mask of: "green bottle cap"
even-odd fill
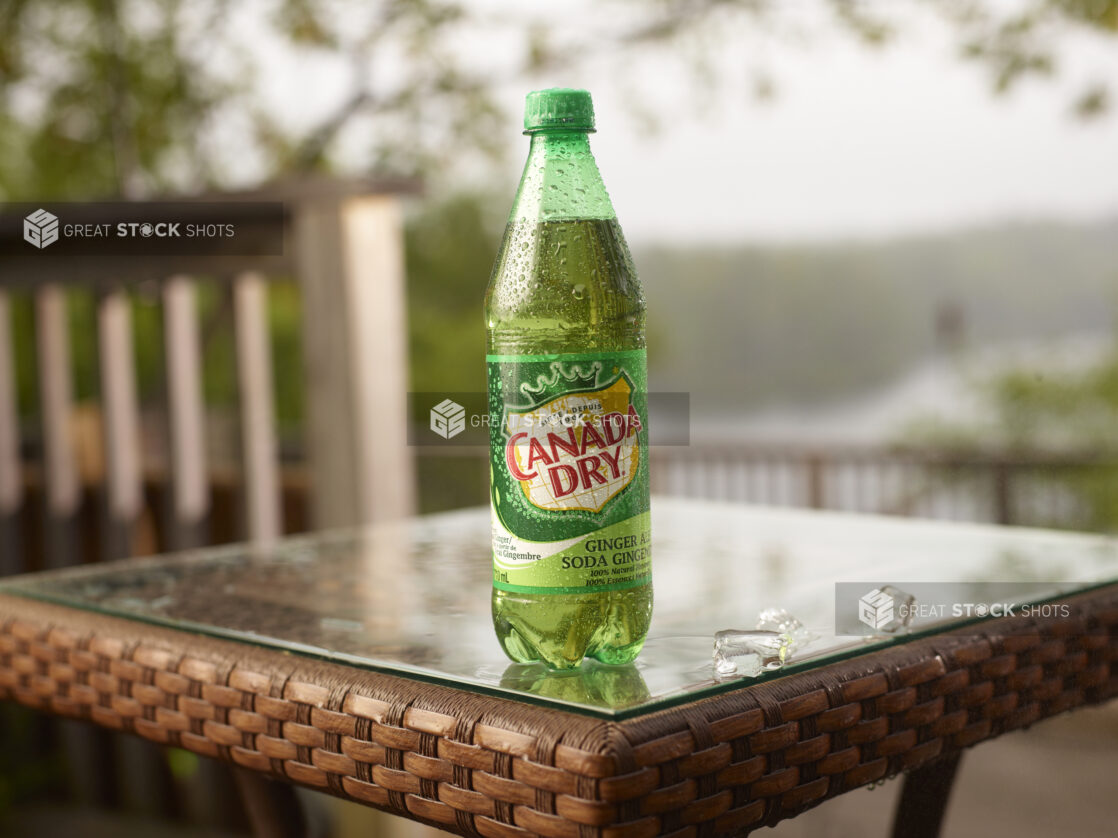
[[[550,128],[566,128],[587,131],[595,131],[594,109],[590,94],[587,90],[564,88],[553,88],[529,93],[526,100],[524,123],[525,133]]]

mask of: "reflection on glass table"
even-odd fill
[[[353,665],[613,718],[627,717],[846,657],[962,624],[951,616],[919,615],[905,634],[868,637],[836,634],[836,583],[855,582],[866,586],[944,583],[983,585],[988,595],[1011,589],[1017,601],[1039,602],[1118,579],[1118,540],[1102,536],[754,507],[735,504],[655,498],[653,504],[655,614],[649,638],[637,663],[621,668],[588,663],[580,672],[559,675],[539,666],[511,664],[497,647],[490,619],[489,510],[470,509],[361,530],[296,537],[268,546],[236,546],[17,577],[3,584],[4,592],[296,652]],[[755,629],[761,610],[783,608],[805,624],[812,641],[795,649],[783,667],[752,678],[719,675],[711,661],[717,631]]]

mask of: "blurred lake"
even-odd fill
[[[1020,340],[978,347],[920,361],[897,378],[880,387],[813,405],[779,405],[733,412],[715,406],[705,410],[701,397],[692,403],[691,439],[760,443],[884,445],[909,441],[905,438],[914,423],[936,420],[992,433],[997,430],[995,413],[984,395],[991,382],[1009,372],[1028,371],[1038,378],[1056,378],[1103,362],[1115,349],[1115,339],[1108,334],[1093,332],[1052,339]]]

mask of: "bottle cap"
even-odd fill
[[[595,131],[594,109],[590,94],[587,90],[564,88],[553,88],[529,93],[526,100],[524,123],[525,133],[550,128],[566,128],[587,131]]]

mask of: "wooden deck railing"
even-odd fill
[[[89,544],[78,532],[92,489],[81,478],[74,437],[75,407],[69,299],[75,287],[94,297],[96,363],[102,473],[98,557],[121,557],[136,553],[137,525],[152,494],[142,451],[131,297],[139,282],[156,283],[162,311],[166,441],[160,455],[166,480],[165,509],[156,511],[167,537],[157,547],[176,550],[205,542],[214,502],[212,464],[208,464],[196,282],[200,276],[221,284],[231,307],[239,429],[238,537],[266,539],[282,533],[281,492],[274,403],[274,371],[267,322],[269,280],[284,276],[297,282],[303,312],[301,341],[305,374],[305,461],[312,526],[338,526],[399,517],[415,510],[411,457],[405,442],[405,355],[402,226],[398,195],[414,188],[414,183],[307,180],[267,189],[182,202],[192,222],[226,223],[234,215],[241,234],[261,236],[277,214],[252,215],[261,202],[283,202],[289,222],[282,253],[252,257],[227,255],[66,257],[63,251],[38,250],[20,239],[20,219],[5,218],[0,235],[0,572],[13,572],[27,565],[21,542],[41,543],[46,567],[62,566],[89,560]],[[34,313],[34,377],[38,393],[38,407],[17,404],[11,301],[30,296]],[[74,205],[73,214],[84,223],[112,224],[136,216],[135,204]],[[40,537],[28,539],[26,508],[29,464],[36,475],[42,509]],[[35,414],[36,463],[21,461],[20,414]]]
[[[928,447],[762,445],[729,445],[683,448],[668,447],[653,451],[653,462],[660,461],[653,477],[667,493],[811,508],[1002,524],[1084,526],[1087,511],[1076,497],[1075,482],[1087,477],[1118,473],[1118,460],[1095,454],[1071,453],[958,451]],[[1118,503],[1118,486],[1102,483],[1112,503]]]
[[[924,447],[717,443],[705,443],[686,446],[652,446],[652,491],[669,495],[759,504],[990,523],[1092,529],[1101,525],[1093,513],[1108,505],[1118,521],[1118,459],[1091,453],[1070,453],[954,451]],[[437,485],[443,475],[473,470],[470,481],[440,502],[460,505],[485,502],[488,479],[485,447],[420,447],[419,474]],[[1079,487],[1089,480],[1093,506],[1089,508]]]

